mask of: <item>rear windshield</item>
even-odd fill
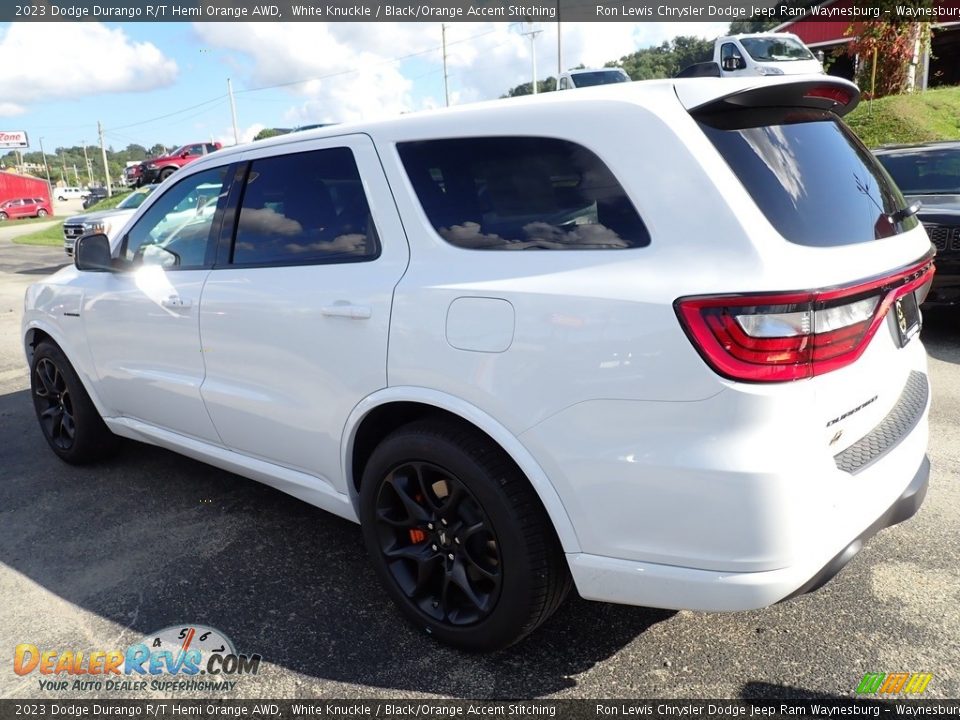
[[[594,72],[576,73],[570,77],[577,88],[606,84],[619,83],[624,83],[629,81],[629,77],[619,71],[598,71]]]
[[[899,150],[892,153],[880,155],[879,160],[895,181],[902,192],[913,195],[926,194],[960,194],[960,147],[956,148],[931,150],[927,149]]]
[[[793,109],[752,110],[733,111],[698,117],[701,127],[774,227],[788,241],[805,246],[835,246],[859,243],[894,235],[917,226],[915,216],[895,223],[892,215],[905,207],[904,198],[876,159],[835,115],[826,111]]]

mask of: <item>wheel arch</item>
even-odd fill
[[[87,373],[83,363],[77,362],[75,354],[67,341],[58,334],[55,329],[43,324],[32,322],[23,331],[23,345],[28,367],[32,366],[33,356],[36,348],[43,340],[48,340],[60,348],[73,368],[91,401],[102,417],[106,417],[105,408],[96,392],[94,383]]]
[[[356,406],[348,419],[341,441],[341,461],[346,487],[355,510],[359,517],[359,487],[366,459],[379,441],[395,429],[414,420],[430,415],[446,416],[470,425],[487,436],[503,450],[524,474],[539,497],[551,521],[564,552],[571,553],[580,551],[579,542],[572,523],[559,495],[540,465],[513,433],[485,412],[464,401],[437,391],[415,387],[391,387],[368,396]]]

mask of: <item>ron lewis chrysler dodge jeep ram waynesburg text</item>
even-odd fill
[[[535,629],[560,605],[571,586],[587,599],[669,608],[737,610],[764,607],[827,582],[875,531],[913,515],[926,492],[928,383],[918,306],[933,276],[931,243],[885,171],[840,119],[860,98],[854,84],[821,75],[739,80],[709,78],[621,84],[469,106],[374,123],[338,125],[219,151],[189,164],[143,203],[115,237],[93,234],[79,239],[72,266],[30,287],[22,333],[39,424],[52,450],[69,463],[101,459],[124,437],[159,445],[275,487],[362,525],[365,546],[387,592],[415,625],[448,643],[477,651],[504,647]]]

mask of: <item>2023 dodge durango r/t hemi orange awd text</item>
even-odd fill
[[[549,617],[572,586],[588,600],[717,611],[763,607],[823,584],[878,530],[913,515],[926,491],[928,382],[918,307],[933,275],[930,241],[881,166],[839,118],[859,100],[855,85],[822,75],[775,79],[691,79],[614,85],[308,131],[213,153],[192,163],[150,196],[112,239],[96,234],[79,239],[74,264],[27,291],[23,336],[39,423],[53,451],[69,463],[101,459],[121,436],[159,445],[269,484],[362,525],[366,548],[386,590],[415,626],[464,649],[491,650],[519,640]]]

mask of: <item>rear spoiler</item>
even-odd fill
[[[775,78],[759,77],[732,79],[690,78],[675,82],[675,90],[680,101],[692,114],[712,114],[750,108],[773,108],[796,107],[828,110],[842,116],[854,109],[860,100],[860,89],[853,83],[838,77],[822,75],[800,75]]]

